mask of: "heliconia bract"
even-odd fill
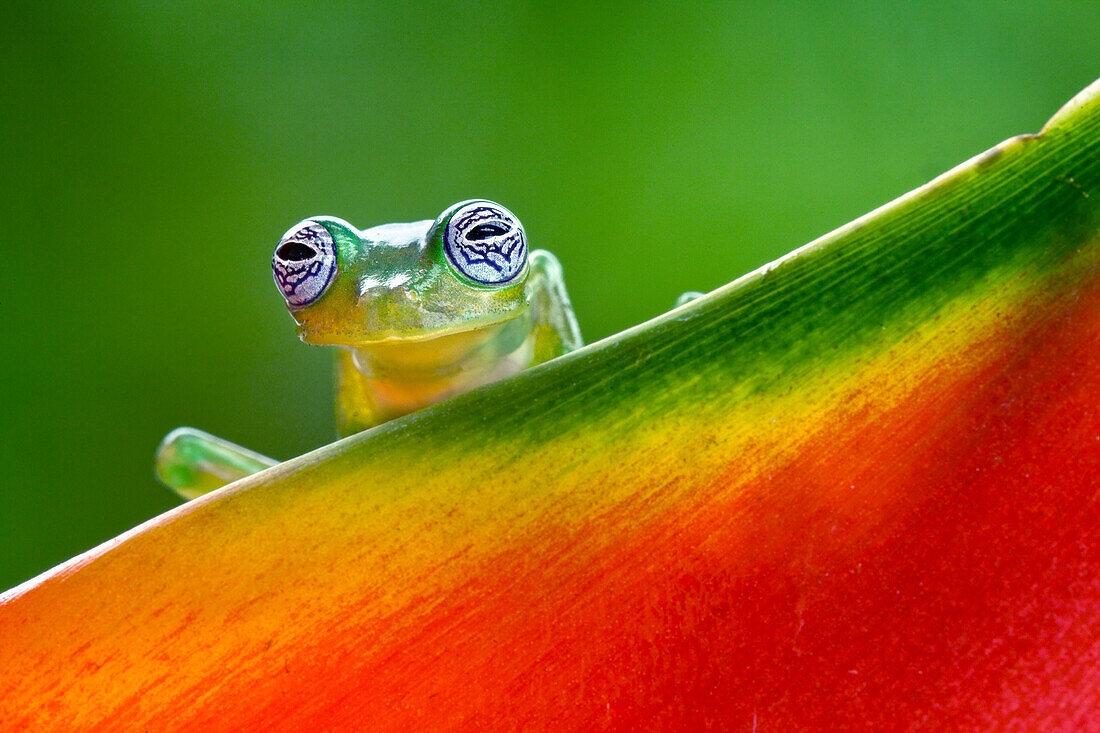
[[[5,730],[554,730],[1100,730],[1100,86],[1093,84],[1036,135],[1012,139],[893,203],[686,307],[540,367],[300,457],[180,507],[0,596],[0,715]]]

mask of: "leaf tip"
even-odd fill
[[[1100,77],[1077,94],[1060,108],[1043,127],[1040,134],[1061,126],[1076,114],[1084,108],[1096,103],[1100,98]]]

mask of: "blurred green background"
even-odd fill
[[[151,477],[152,452],[165,431],[182,423],[199,426],[278,458],[296,455],[332,439],[329,352],[299,344],[269,275],[269,254],[286,228],[309,215],[336,214],[359,226],[430,218],[460,198],[488,197],[506,204],[524,220],[532,245],[552,249],[561,258],[586,338],[596,340],[665,311],[682,290],[710,290],[878,206],[1011,135],[1034,130],[1099,72],[1100,4],[1093,0],[827,2],[790,0],[748,3],[439,3],[421,9],[404,3],[235,3],[231,4],[9,3],[1,10],[3,206],[8,227],[0,276],[0,326],[4,345],[0,381],[0,588],[10,586],[177,504]]]

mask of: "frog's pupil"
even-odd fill
[[[465,238],[470,241],[478,241],[500,236],[506,233],[509,230],[497,224],[479,224],[465,234]]]
[[[281,245],[275,254],[281,259],[285,261],[301,261],[310,259],[316,256],[316,251],[310,246],[300,242],[288,242]]]

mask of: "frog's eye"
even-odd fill
[[[453,268],[466,278],[476,284],[493,286],[506,284],[516,279],[524,270],[527,260],[527,245],[524,230],[518,219],[505,208],[492,202],[478,201],[463,205],[451,215],[444,228],[442,236],[445,255]]]
[[[300,307],[308,305],[320,298],[335,277],[337,266],[336,248],[332,234],[321,224],[307,220],[294,227],[285,234],[275,249],[272,261],[273,277],[278,288],[289,306]]]

